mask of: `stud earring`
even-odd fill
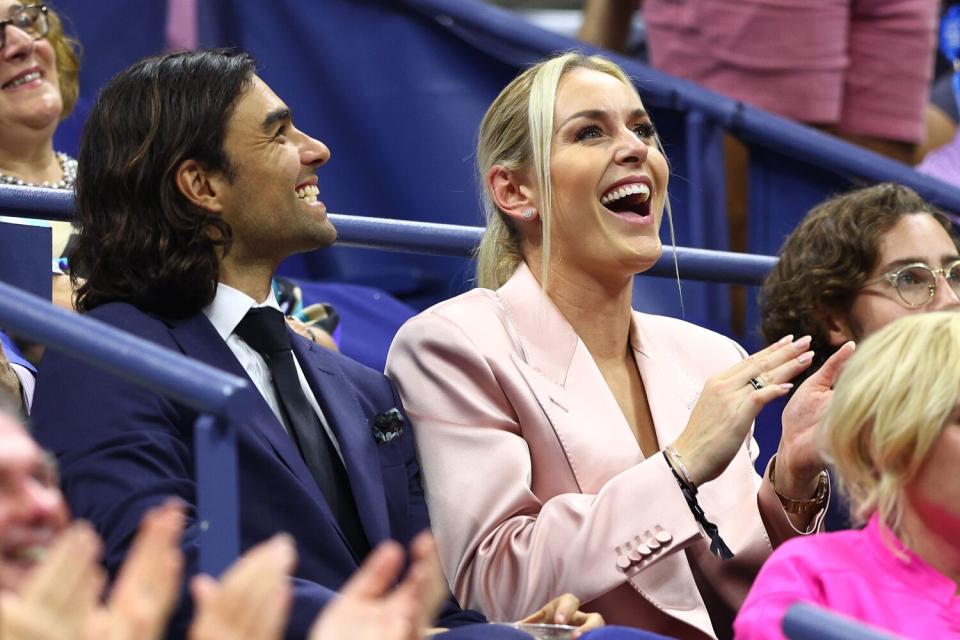
[[[523,211],[522,214],[523,219],[528,221],[533,219],[537,213],[536,209],[530,208]]]

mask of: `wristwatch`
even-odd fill
[[[819,511],[826,506],[827,498],[828,476],[826,471],[822,471],[819,477],[818,484],[813,497],[806,500],[795,500],[782,495],[777,491],[775,481],[775,475],[776,455],[770,462],[769,478],[775,492],[778,497],[785,512],[796,514],[806,514]]]

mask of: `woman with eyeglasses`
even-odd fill
[[[785,331],[812,335],[811,349],[816,353],[812,366],[801,377],[817,370],[831,353],[849,340],[860,341],[899,317],[936,310],[960,310],[960,255],[957,238],[951,221],[908,187],[885,183],[840,194],[814,207],[782,244],[778,263],[763,283],[760,295],[761,331],[769,342]],[[843,504],[831,503],[826,520],[827,529],[844,529],[850,524]]]
[[[812,209],[783,243],[778,263],[763,283],[760,295],[761,331],[771,344],[785,333],[812,335],[811,349],[816,353],[812,367],[802,377],[817,369],[834,350],[850,340],[859,341],[901,316],[940,310],[960,310],[960,253],[956,235],[950,220],[906,186],[884,183],[835,196]]]
[[[0,184],[24,185],[71,189],[76,173],[76,160],[53,149],[53,135],[58,125],[72,110],[79,93],[78,77],[79,63],[76,52],[76,43],[64,34],[59,18],[54,11],[40,4],[25,5],[9,0],[0,0],[0,118]]]
[[[71,112],[79,93],[77,43],[65,35],[56,12],[40,4],[23,4],[9,0],[0,0],[0,185],[26,185],[72,190],[77,168],[75,159],[54,149],[53,136],[60,122]],[[7,388],[29,411],[33,385],[33,375],[27,362],[22,363],[18,353],[0,351],[0,388]],[[55,266],[53,280],[54,302],[72,309],[72,289],[67,278]],[[65,248],[70,234],[70,224],[65,222],[41,223],[51,225],[53,233],[52,257],[56,265]],[[0,222],[23,222],[21,218],[3,218],[0,210]],[[30,358],[37,359],[39,354],[27,352]],[[14,347],[8,341],[7,349]]]
[[[36,186],[72,190],[76,172],[76,161],[65,153],[54,151],[53,137],[59,123],[71,112],[79,94],[77,43],[64,34],[59,17],[51,8],[38,4],[25,5],[9,0],[0,0],[0,132],[0,184]]]
[[[960,314],[941,312],[899,318],[861,343],[839,378],[819,435],[856,523],[865,525],[864,529],[838,532],[787,542],[764,565],[735,622],[736,639],[745,640],[781,640],[780,620],[793,602],[806,601],[906,638],[957,638],[960,634],[960,484],[957,473],[960,462]]]

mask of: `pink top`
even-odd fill
[[[735,638],[743,640],[783,639],[780,623],[788,607],[796,601],[803,600],[879,628],[911,638],[960,638],[960,601],[955,583],[929,566],[900,542],[874,515],[865,528],[790,540],[776,550],[762,568],[734,624]],[[898,557],[890,548],[901,550],[903,557]]]

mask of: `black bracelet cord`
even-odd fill
[[[706,533],[710,539],[710,551],[715,555],[724,560],[728,560],[734,557],[733,553],[722,539],[719,533],[718,527],[707,519],[694,494],[682,479],[674,468],[668,464],[673,474],[677,481],[687,503],[696,520]]]

